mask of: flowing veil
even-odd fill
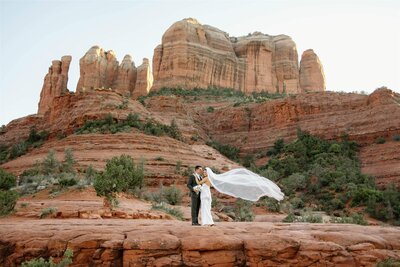
[[[260,197],[265,196],[271,197],[279,201],[283,199],[284,195],[276,184],[269,180],[244,168],[234,169],[224,173],[220,174],[215,174],[211,169],[207,167],[206,170],[210,181],[216,190],[220,192],[234,197],[252,201],[257,201]]]

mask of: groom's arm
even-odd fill
[[[194,192],[193,188],[194,180],[195,179],[194,175],[190,175],[188,181],[187,186],[191,192]]]

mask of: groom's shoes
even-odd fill
[[[192,226],[200,226],[200,224],[198,223],[192,223]]]

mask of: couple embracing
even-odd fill
[[[283,200],[284,196],[279,187],[274,183],[268,179],[250,171],[244,168],[234,169],[221,174],[215,174],[211,169],[206,167],[205,170],[200,166],[196,166],[193,174],[189,176],[187,186],[190,190],[191,202],[191,209],[192,225],[200,225],[198,219],[199,209],[201,213],[201,225],[206,226],[213,226],[214,224],[211,213],[211,207],[212,199],[210,190],[211,186],[221,193],[246,200],[253,201],[259,200],[262,196],[266,196],[274,198],[279,201]]]
[[[214,224],[211,212],[211,204],[212,200],[210,188],[211,187],[211,183],[208,177],[207,171],[200,166],[196,166],[193,174],[189,176],[188,184],[187,185],[190,190],[191,202],[191,209],[192,225],[200,225],[198,221],[199,209],[201,212],[201,225],[206,226],[214,226]]]

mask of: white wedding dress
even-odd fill
[[[213,225],[214,223],[211,212],[211,206],[212,200],[210,188],[207,184],[203,183],[201,187],[201,192],[200,196],[201,202],[200,212],[201,218],[201,225]]]

